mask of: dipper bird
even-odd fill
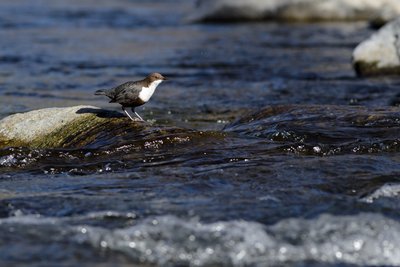
[[[163,81],[167,79],[158,73],[152,73],[144,79],[139,81],[129,81],[114,88],[106,90],[97,90],[94,95],[105,95],[111,99],[109,103],[118,103],[122,106],[122,110],[124,111],[131,120],[134,120],[125,108],[130,107],[133,113],[142,121],[144,121],[140,115],[135,112],[135,108],[144,104],[148,102],[158,85]]]

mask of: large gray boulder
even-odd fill
[[[0,120],[0,147],[13,146],[40,147],[62,147],[83,146],[89,144],[102,129],[106,128],[112,128],[114,124],[118,123],[123,125],[132,122],[121,114],[110,111],[103,110],[97,107],[89,106],[73,106],[75,107],[55,108],[48,108],[36,110],[24,113],[20,113],[9,116]]]
[[[400,32],[400,17],[385,26],[366,40],[359,44],[355,49],[353,53],[353,64],[356,71],[359,75],[397,74],[400,73],[400,44],[399,40]]]
[[[400,0],[198,0],[196,14],[191,17],[192,20],[201,21],[234,21],[257,20],[274,20],[297,21],[321,21],[354,20],[381,20],[388,21],[400,15]]]

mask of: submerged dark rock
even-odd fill
[[[169,126],[158,126],[143,122],[133,122],[120,113],[87,106],[45,109],[10,116],[0,121],[0,147],[56,148],[93,149],[104,149],[136,151],[165,148],[167,152],[170,145],[185,143],[192,143],[196,139],[201,146],[205,143],[204,149],[209,150],[220,149],[217,147],[229,148],[229,142],[221,142],[217,140],[226,140],[226,133],[230,133],[230,138],[244,137],[261,138],[273,145],[271,149],[279,153],[289,152],[319,155],[327,155],[349,153],[369,153],[387,151],[400,151],[400,111],[397,107],[373,108],[354,106],[304,105],[279,105],[267,107],[255,113],[247,115],[225,127],[223,132],[199,131]],[[210,142],[211,139],[217,142]]]
[[[225,131],[232,132],[242,135],[258,138],[262,138],[283,145],[278,149],[290,152],[309,154],[326,155],[349,153],[372,153],[377,152],[400,151],[400,109],[395,107],[375,108],[356,106],[300,105],[281,105],[268,107],[262,110],[244,117],[225,127]]]

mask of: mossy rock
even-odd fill
[[[400,43],[399,39],[400,33],[400,17],[382,27],[380,30],[370,36],[369,38],[362,42],[354,49],[352,59],[354,68],[359,76],[394,75],[400,74]]]
[[[21,146],[35,148],[56,148],[79,147],[86,146],[94,141],[99,134],[105,129],[111,129],[123,126],[131,127],[141,127],[142,122],[132,122],[130,119],[119,113],[105,110],[91,106],[73,106],[75,107],[57,108],[49,108],[11,115],[5,118],[0,121],[0,148],[15,146]]]
[[[354,68],[358,76],[370,76],[391,75],[399,75],[400,73],[400,66],[394,66],[392,67],[388,66],[382,67],[378,67],[378,62],[373,62],[357,61],[353,63]]]
[[[0,121],[0,148],[11,147],[46,148],[75,148],[94,149],[116,147],[130,146],[134,145],[139,148],[158,147],[162,145],[172,145],[190,142],[193,140],[203,140],[203,138],[222,139],[225,137],[225,133],[207,131],[207,132],[181,128],[170,126],[162,126],[140,121],[133,121],[123,114],[113,111],[109,111],[90,106],[74,106],[76,107],[58,108],[51,108],[36,110],[25,113],[15,114],[5,118]]]

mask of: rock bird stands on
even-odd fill
[[[158,73],[152,73],[144,79],[139,81],[130,81],[120,85],[114,88],[106,90],[99,90],[95,92],[95,95],[104,95],[110,98],[110,103],[118,103],[122,106],[122,110],[126,113],[131,120],[134,120],[127,110],[124,108],[131,108],[132,111],[142,122],[143,120],[139,114],[135,112],[135,108],[144,104],[147,103],[153,94],[156,88],[162,81],[167,79]]]

